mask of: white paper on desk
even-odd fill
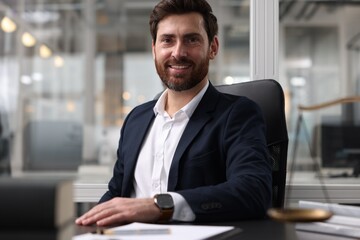
[[[198,240],[208,238],[215,235],[223,233],[230,230],[235,228],[232,226],[211,226],[189,225],[167,225],[157,224],[135,223],[122,226],[113,228],[110,230],[115,230],[119,229],[123,230],[138,229],[164,229],[162,228],[170,229],[171,234],[151,234],[143,235],[145,234],[137,235],[126,236],[114,235],[108,236],[88,233],[82,235],[74,236],[72,240],[107,240],[111,239],[132,240],[188,240]]]
[[[329,223],[325,222],[318,222],[314,223],[297,223],[296,226],[296,230],[301,230],[311,232],[334,235],[342,236],[354,238],[360,238],[360,231],[358,227],[354,227],[336,224]]]
[[[329,210],[334,214],[331,218],[324,222],[304,223],[296,223],[296,229],[298,230],[328,234],[356,238],[360,238],[360,208],[356,206],[343,205],[339,204],[331,204],[318,202],[304,201],[299,201],[299,207],[304,208],[316,208],[320,209]]]

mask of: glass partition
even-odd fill
[[[301,171],[314,170],[314,159],[322,166],[322,170],[325,176],[334,176],[347,173],[351,176],[355,162],[360,160],[360,142],[356,134],[360,127],[360,115],[358,99],[348,104],[344,99],[359,95],[359,39],[360,26],[357,22],[360,16],[360,1],[297,1],[279,1],[280,35],[280,42],[281,54],[280,63],[281,81],[285,83],[287,102],[288,130],[290,139],[289,160],[291,165],[295,137],[296,125],[299,114],[303,113],[304,121],[298,139],[295,169]],[[305,125],[309,138],[304,131]]]
[[[0,39],[0,108],[1,124],[3,129],[1,137],[7,141],[7,153],[1,158],[1,162],[11,163],[13,171],[77,170],[80,164],[101,164],[111,166],[116,158],[116,149],[122,122],[131,109],[135,106],[151,99],[163,89],[155,70],[151,50],[151,40],[148,24],[150,11],[158,1],[148,0],[0,0],[0,18],[1,22]],[[216,60],[211,63],[210,72],[210,79],[213,84],[233,83],[249,80],[249,0],[209,0],[218,19],[219,25],[220,51]]]

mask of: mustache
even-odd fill
[[[174,65],[189,64],[193,65],[194,63],[193,61],[185,57],[183,57],[179,59],[172,59],[167,61],[166,64],[167,65]]]

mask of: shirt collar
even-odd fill
[[[204,95],[209,85],[209,81],[207,81],[206,85],[202,88],[200,92],[187,104],[178,111],[178,112],[182,111],[185,112],[189,119],[191,117],[197,106]],[[167,93],[168,89],[166,89],[161,95],[155,105],[153,109],[155,115],[160,114],[162,115],[165,114],[165,104],[167,97]]]

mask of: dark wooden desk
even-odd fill
[[[237,228],[234,230],[226,233],[222,235],[213,237],[207,240],[260,240],[264,239],[269,240],[334,240],[348,240],[352,239],[338,236],[314,233],[310,232],[300,231],[296,231],[295,224],[289,223],[282,223],[270,220],[256,220],[252,221],[229,222],[219,223],[211,223],[199,224],[200,225],[233,226]],[[94,231],[96,227],[76,226],[76,234],[80,234]]]
[[[351,239],[332,235],[320,234],[295,230],[295,224],[287,223],[281,223],[270,220],[257,220],[255,221],[227,222],[223,223],[202,224],[200,225],[235,226],[235,230],[216,236],[210,238],[207,240],[260,240],[264,239],[269,240],[347,240]],[[13,240],[27,239],[28,240],[71,240],[72,233],[64,235],[58,232],[51,231],[29,230],[25,231],[23,230],[8,230],[0,229],[0,239]],[[90,227],[86,226],[78,226],[74,224],[75,229],[73,233],[76,235],[84,234],[85,233],[92,232],[96,229],[95,225]]]
[[[256,240],[260,239],[275,240],[297,240],[296,232],[293,224],[285,224],[270,220],[255,220],[251,221],[246,221],[223,223],[219,223],[213,225],[235,226],[237,229],[241,229],[240,233],[235,231],[234,235],[230,232],[224,235],[224,237],[219,239],[233,240],[239,240],[237,239],[246,240]],[[212,238],[214,239],[218,239],[220,238]]]
[[[224,240],[239,240],[237,239],[246,240],[256,240],[260,239],[275,240],[296,240],[300,239],[296,236],[296,232],[293,224],[285,224],[269,220],[257,220],[255,221],[229,222],[219,223],[212,223],[198,224],[201,225],[234,226],[237,228],[230,232],[229,232],[209,239]],[[77,226],[76,229],[76,234],[80,234],[90,232],[95,230],[95,227]]]

